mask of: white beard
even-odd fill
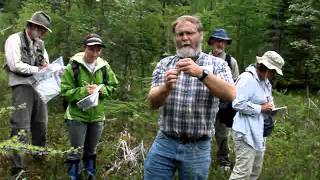
[[[201,48],[201,42],[196,49],[193,48],[189,46],[187,46],[180,48],[176,48],[176,52],[179,57],[184,58],[190,57],[194,57],[198,56],[202,49]]]

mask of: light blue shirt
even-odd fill
[[[233,108],[237,111],[232,128],[235,133],[235,138],[242,139],[249,145],[255,149],[259,151],[265,151],[265,138],[263,137],[264,119],[264,115],[261,111],[261,104],[265,103],[269,101],[273,101],[272,94],[272,87],[268,79],[264,80],[260,80],[258,76],[256,71],[255,66],[251,65],[246,68],[246,72],[242,73],[239,77],[236,83],[237,92],[237,96],[233,103]]]

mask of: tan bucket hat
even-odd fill
[[[39,11],[35,12],[32,16],[30,20],[28,20],[26,21],[40,26],[45,28],[46,29],[50,32],[52,32],[52,30],[48,27],[50,27],[51,19],[47,14],[42,11]]]
[[[264,64],[268,69],[272,70],[276,70],[276,71],[279,75],[283,75],[282,68],[284,64],[284,60],[283,59],[277,52],[273,51],[266,51],[262,57],[256,56],[257,62],[258,63]]]

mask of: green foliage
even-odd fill
[[[274,92],[276,104],[280,106],[284,105],[288,106],[288,113],[279,114],[276,118],[276,126],[272,135],[268,138],[264,164],[260,179],[304,179],[306,176],[309,179],[318,179],[320,175],[318,171],[319,167],[319,153],[316,149],[320,149],[320,137],[318,128],[320,124],[320,118],[318,114],[320,105],[320,100],[316,96],[309,100],[300,95],[283,92]],[[107,119],[101,141],[98,147],[98,169],[99,177],[104,177],[107,170],[112,167],[115,159],[119,154],[116,153],[120,132],[127,130],[134,137],[129,141],[134,145],[143,140],[146,149],[150,146],[157,131],[157,113],[149,110],[147,104],[139,100],[134,100],[125,102],[117,100],[111,100],[106,104],[107,110]],[[43,167],[49,167],[38,171],[39,165],[35,164],[30,164],[30,160],[27,161],[28,169],[33,173],[42,178],[48,178],[54,169],[56,172],[56,178],[65,177],[65,171],[62,165],[63,160],[62,155],[64,151],[68,150],[68,140],[64,128],[63,115],[58,113],[51,113],[49,117],[49,146],[45,149],[39,149],[29,145],[27,149],[33,152],[49,152],[53,158],[49,158]],[[141,178],[141,171],[131,166],[123,166],[122,169],[115,171],[107,176],[110,179],[120,179]],[[209,179],[227,179],[230,173],[225,173],[213,164],[210,170]],[[5,163],[3,167],[8,167],[4,160],[0,163]],[[217,150],[213,147],[213,156]],[[13,147],[17,147],[18,143],[14,143]],[[231,156],[234,157],[233,150]],[[129,177],[128,173],[132,173]]]
[[[274,23],[270,28],[278,29],[274,34],[275,36],[273,44],[276,49],[285,57],[286,63],[284,71],[286,82],[282,81],[283,86],[303,87],[306,86],[307,90],[311,85],[314,89],[319,87],[319,80],[316,78],[312,78],[318,75],[318,71],[320,67],[319,54],[320,51],[319,46],[319,38],[318,33],[320,29],[319,18],[320,7],[318,2],[311,0],[304,1],[300,0],[289,1],[285,0],[280,2],[278,12],[271,16]]]
[[[11,89],[7,88],[3,88],[0,92],[0,101],[3,106],[9,105],[9,98],[10,100],[9,94],[9,90]],[[2,85],[4,85],[3,87],[8,84],[7,79],[7,74],[4,70],[0,70],[0,81]],[[0,54],[0,64],[4,64],[4,55],[1,51]]]
[[[320,176],[319,172],[314,169],[320,168],[319,159],[319,152],[314,150],[320,148],[319,142],[320,138],[318,131],[320,121],[319,112],[319,98],[305,99],[301,96],[297,96],[292,94],[285,95],[279,94],[276,99],[279,104],[288,106],[288,114],[278,117],[275,130],[267,142],[267,149],[265,157],[264,168],[261,176],[265,179],[303,179],[307,177],[309,179],[318,179]]]
[[[13,152],[17,152],[27,154],[37,155],[42,156],[51,157],[58,156],[62,157],[67,154],[69,153],[73,153],[77,152],[82,148],[79,148],[75,149],[71,147],[70,149],[66,150],[52,149],[54,148],[36,146],[28,144],[21,143],[18,139],[22,136],[27,136],[26,132],[22,131],[20,131],[18,135],[19,136],[14,136],[7,140],[0,143],[0,154],[4,155],[8,155]]]
[[[241,69],[255,61],[255,55],[260,55],[267,50],[276,50],[283,56],[286,62],[284,69],[284,77],[279,79],[275,82],[277,86],[285,88],[302,88],[308,85],[314,88],[320,88],[320,82],[318,77],[320,66],[320,23],[319,19],[320,3],[315,0],[283,0],[279,1],[269,0],[203,0],[199,1],[189,0],[140,0],[136,1],[128,0],[69,0],[65,1],[59,0],[50,1],[46,0],[5,0],[0,3],[0,63],[4,64],[4,55],[3,48],[5,40],[10,34],[22,30],[35,11],[42,10],[49,14],[52,19],[52,33],[48,33],[44,40],[51,60],[62,55],[67,62],[71,56],[82,50],[82,39],[88,32],[95,32],[101,34],[108,48],[103,49],[102,56],[108,61],[120,80],[120,85],[112,99],[106,102],[106,122],[101,144],[98,148],[99,175],[103,176],[104,172],[112,165],[116,156],[115,152],[119,133],[125,129],[136,138],[135,143],[144,140],[146,149],[150,146],[157,131],[157,111],[150,111],[145,99],[149,90],[152,71],[161,58],[175,53],[174,37],[171,31],[171,23],[176,17],[186,14],[194,14],[200,17],[204,27],[204,37],[203,48],[206,52],[210,50],[206,42],[214,28],[225,28],[234,41],[227,49],[238,61]],[[300,95],[277,92],[276,98],[278,104],[289,106],[288,115],[280,115],[277,119],[277,124],[273,135],[269,138],[268,142],[263,171],[260,179],[319,179],[319,143],[319,101],[317,97],[312,97],[312,101],[306,100]],[[7,139],[10,131],[9,118],[10,108],[4,108],[0,109],[1,121],[0,141],[3,148],[9,143],[18,150],[22,148],[34,153],[39,152],[53,151],[54,158],[49,159],[45,165],[33,164],[31,160],[27,158],[27,163],[31,172],[30,177],[37,179],[66,179],[61,154],[69,149],[68,137],[65,128],[60,98],[49,102],[48,149],[38,149],[32,146],[23,146]],[[122,171],[120,170],[110,175],[109,179],[141,179],[141,172],[137,171],[128,176],[129,168]],[[3,107],[10,106],[10,88],[3,88],[0,93],[0,101]],[[218,170],[214,164],[210,171],[209,179],[227,179],[229,174]],[[0,176],[5,178],[9,161],[4,155],[0,155]],[[0,73],[0,81],[2,85],[7,84],[7,75],[3,69]]]

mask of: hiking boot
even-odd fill
[[[68,174],[70,178],[70,180],[79,180],[80,178],[79,179],[80,175],[80,160],[69,160],[67,161],[68,167]]]
[[[91,155],[93,156],[85,157],[83,159],[84,168],[86,172],[86,180],[94,180],[96,176],[96,155]]]
[[[11,174],[11,178],[9,179],[16,180],[27,180],[27,178],[25,176],[26,171],[22,168],[11,168],[10,172]]]

